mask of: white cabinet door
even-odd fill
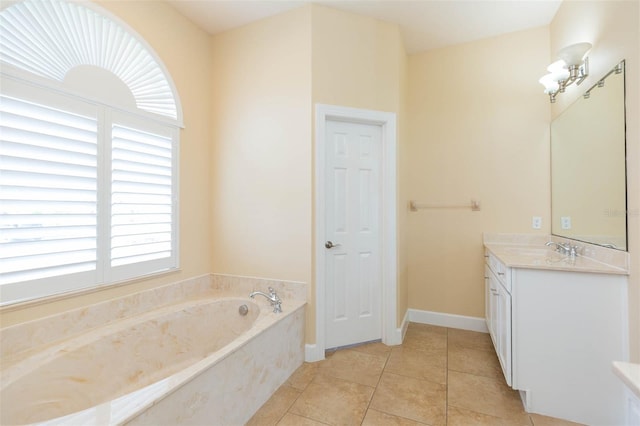
[[[512,362],[511,325],[511,296],[490,267],[485,264],[485,286],[486,292],[485,311],[487,327],[493,342],[506,382],[510,387],[512,383]]]
[[[499,282],[494,273],[490,269],[489,274],[489,295],[490,299],[489,304],[490,313],[489,320],[489,331],[497,352],[499,352],[499,338],[498,334],[499,322],[499,314],[498,310],[499,306],[497,298],[499,297],[498,289],[500,286]]]
[[[497,288],[498,294],[497,298],[498,324],[497,331],[499,344],[498,357],[507,383],[510,387],[512,384],[512,376],[511,372],[512,360],[511,331],[511,297],[504,287],[498,284]]]
[[[631,391],[627,389],[626,391],[627,397],[627,415],[626,421],[627,426],[640,426],[640,399],[634,395]]]
[[[488,265],[485,264],[485,319],[488,331],[493,340],[494,338],[494,326],[493,328],[494,319],[493,312],[495,303],[493,294],[491,290],[491,271]]]

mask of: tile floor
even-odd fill
[[[304,364],[282,385],[249,422],[248,426],[360,425],[438,425],[555,426],[576,424],[524,412],[518,393],[506,386],[489,334],[411,323],[401,346],[388,347],[381,343],[373,343],[329,353],[324,361]]]

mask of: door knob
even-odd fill
[[[329,249],[340,246],[340,244],[335,244],[331,241],[327,241],[325,242],[325,246],[328,250]]]

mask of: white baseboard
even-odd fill
[[[325,359],[325,353],[324,349],[320,350],[318,344],[305,344],[305,362],[315,362],[320,361]]]
[[[419,323],[446,327],[474,331],[488,333],[488,330],[484,318],[473,317],[435,312],[412,309],[408,309],[408,315],[409,321]]]
[[[409,315],[409,310],[407,310],[404,317],[402,322],[401,327],[399,330],[400,336],[400,345],[404,340],[404,338],[406,334],[408,326],[410,322]]]
[[[384,339],[383,338],[383,343],[390,346],[399,345],[403,342],[409,322],[409,311],[407,310],[404,317],[400,328],[395,328],[391,334],[391,335]]]

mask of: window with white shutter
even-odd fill
[[[174,159],[173,139],[169,129],[158,128],[150,123],[143,127],[139,122],[136,127],[125,124],[116,117],[111,127],[111,193],[110,256],[114,274],[127,276],[135,273],[125,271],[139,264],[155,264],[160,268],[172,259],[175,212],[173,207],[174,191]]]
[[[96,117],[80,115],[6,96],[0,96],[0,284],[23,281],[96,269],[97,251],[97,122]]]
[[[178,248],[177,159],[181,112],[174,86],[154,52],[147,48],[144,41],[97,8],[60,0],[25,0],[0,9],[0,304],[4,305],[114,283],[178,268]],[[100,66],[94,83],[99,86],[105,69],[130,95],[120,103],[110,95],[102,102],[93,90],[84,97],[77,84],[66,87],[65,77],[78,66]],[[90,68],[84,67],[82,79],[91,79]],[[130,99],[135,99],[137,107],[132,109]]]

